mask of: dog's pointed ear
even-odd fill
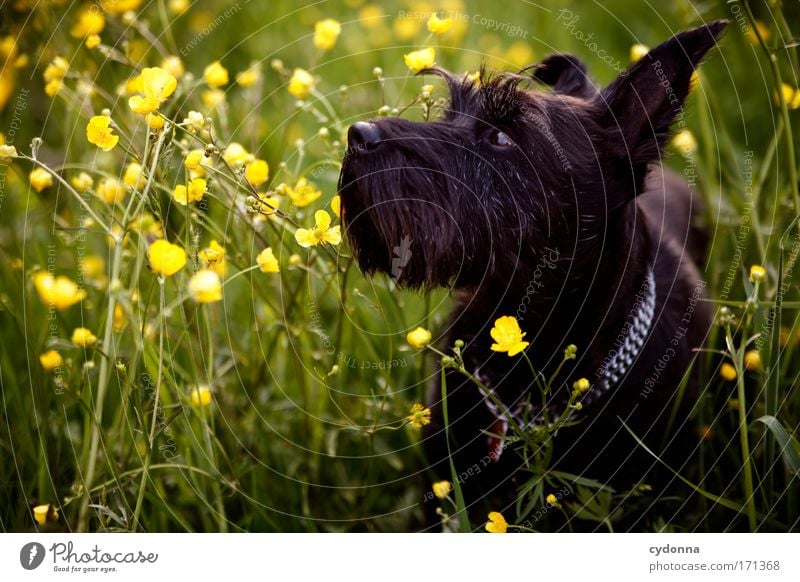
[[[539,63],[526,68],[521,72],[528,72],[534,81],[552,87],[555,92],[577,97],[588,99],[595,97],[599,91],[588,75],[586,65],[575,56],[567,54],[555,54],[548,57]]]
[[[595,98],[596,114],[600,123],[609,133],[608,145],[617,156],[627,158],[635,166],[658,159],[660,150],[669,135],[670,125],[683,113],[683,104],[690,90],[691,79],[695,69],[707,53],[715,44],[729,21],[721,20],[679,34],[653,49],[628,70],[624,72]]]

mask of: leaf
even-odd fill
[[[800,477],[800,443],[791,435],[787,433],[783,425],[773,416],[769,415],[765,415],[755,420],[758,422],[762,422],[772,433],[781,448],[781,452],[786,462],[796,477]]]

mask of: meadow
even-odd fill
[[[541,2],[342,0],[303,3],[280,1],[100,0],[93,2],[0,0],[0,507],[0,529],[7,531],[161,531],[376,532],[420,530],[426,503],[441,505],[444,530],[614,531],[632,509],[649,506],[645,531],[795,531],[800,521],[800,421],[797,270],[800,249],[798,3],[777,0],[633,2],[629,0]],[[703,195],[713,245],[702,275],[718,321],[700,359],[703,395],[690,420],[696,435],[697,464],[681,468],[670,496],[643,484],[631,491],[615,491],[591,479],[557,479],[541,466],[518,504],[499,508],[488,525],[447,519],[463,509],[452,486],[458,475],[433,475],[440,487],[426,492],[420,427],[426,422],[425,391],[439,374],[442,353],[454,355],[440,340],[453,304],[447,288],[424,294],[398,288],[391,276],[364,278],[355,265],[340,227],[337,181],[350,124],[379,115],[433,120],[447,103],[446,85],[413,72],[430,61],[455,72],[516,71],[556,51],[580,55],[599,84],[606,84],[648,49],[678,31],[720,18],[732,20],[724,39],[698,77],[667,161]],[[532,350],[549,341],[526,329]]]

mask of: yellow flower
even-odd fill
[[[219,276],[215,271],[208,269],[202,269],[195,273],[190,280],[188,284],[188,289],[194,300],[200,303],[210,303],[222,300],[222,283]]]
[[[40,526],[44,526],[47,521],[56,521],[59,517],[58,511],[50,504],[45,504],[36,506],[33,509],[34,518],[39,525]]]
[[[522,340],[526,334],[522,332],[516,318],[512,316],[504,316],[497,319],[490,333],[495,342],[491,347],[492,350],[498,352],[507,352],[509,356],[513,356],[524,350],[530,343]]]
[[[204,150],[197,149],[189,152],[186,157],[184,161],[184,166],[189,170],[198,170],[203,160],[204,154]]]
[[[79,288],[75,282],[64,276],[55,277],[49,273],[43,272],[38,272],[34,277],[34,285],[41,299],[47,306],[62,310],[67,308],[83,300],[87,295],[86,291]]]
[[[795,88],[786,83],[782,83],[781,88],[783,99],[786,103],[789,109],[796,109],[800,108],[800,89]],[[776,96],[776,102],[780,102],[779,101]]]
[[[404,55],[404,61],[406,65],[412,72],[416,73],[424,69],[432,67],[435,61],[435,50],[429,47],[412,52]]]
[[[547,495],[546,500],[547,504],[555,508],[560,508],[561,506],[555,494],[551,493]]]
[[[449,495],[452,490],[452,484],[448,481],[444,480],[433,483],[432,490],[435,496],[440,499],[445,499]]]
[[[257,262],[261,271],[267,273],[278,273],[280,270],[279,264],[277,259],[274,255],[271,247],[267,247],[257,256]]]
[[[301,177],[297,182],[294,187],[283,186],[286,193],[292,201],[295,206],[300,207],[304,207],[310,204],[319,198],[322,194],[320,190],[316,188],[315,184],[307,181],[306,177]]]
[[[209,89],[211,90],[204,91],[201,96],[204,105],[210,110],[212,110],[225,101],[225,95],[224,91],[217,89]]]
[[[161,103],[165,101],[175,90],[177,86],[177,79],[170,73],[166,70],[160,67],[150,67],[143,69],[140,78],[141,87],[139,92],[144,95],[131,97],[128,102],[131,109],[137,114],[146,115],[150,114],[157,110]]]
[[[766,271],[764,267],[759,265],[752,265],[750,268],[749,278],[751,282],[756,283],[762,281],[766,275]]]
[[[630,47],[630,53],[629,57],[631,63],[638,61],[644,57],[651,49],[646,45],[637,43]]]
[[[115,307],[112,326],[115,332],[119,332],[123,330],[128,325],[128,320],[126,316],[123,308],[121,304],[117,303]]]
[[[132,188],[139,189],[143,187],[146,181],[146,180],[143,174],[143,168],[138,162],[130,162],[124,171],[123,182]]]
[[[60,367],[63,365],[63,357],[55,350],[50,349],[39,356],[40,363],[45,371],[51,371]]]
[[[431,332],[421,327],[418,327],[407,334],[407,341],[410,346],[419,349],[423,348],[429,344],[432,338]]]
[[[206,190],[206,180],[201,178],[195,178],[190,181],[188,185],[189,186],[181,184],[176,186],[173,192],[173,198],[176,203],[185,206],[192,202],[201,201]]]
[[[122,201],[124,198],[126,193],[125,189],[117,179],[113,178],[103,178],[96,189],[98,196],[108,204],[113,204]]]
[[[104,151],[109,151],[115,147],[119,140],[119,136],[113,134],[110,126],[111,118],[105,115],[98,115],[92,117],[87,125],[86,132],[88,141]]]
[[[229,83],[229,74],[226,68],[217,60],[205,67],[204,72],[204,79],[207,84],[213,88],[219,88]]]
[[[747,370],[752,371],[756,371],[760,370],[761,366],[761,358],[759,350],[748,350],[744,355],[744,365]]]
[[[82,172],[75,177],[74,175],[70,181],[72,183],[72,187],[80,193],[82,194],[88,190],[94,185],[94,181],[90,175],[85,172]]]
[[[182,123],[193,133],[203,130],[205,127],[205,118],[201,112],[195,111],[190,111],[187,116]]]
[[[173,275],[184,267],[186,263],[186,253],[182,247],[174,245],[163,239],[160,239],[153,242],[148,251],[148,257],[151,268],[157,274],[165,277]]]
[[[227,270],[226,249],[215,240],[212,240],[207,248],[200,251],[198,255],[205,267],[215,272],[221,277],[225,277]]]
[[[432,13],[427,22],[427,27],[428,31],[435,35],[440,35],[449,31],[454,23],[450,17],[440,18],[437,13]]]
[[[6,159],[17,156],[17,149],[13,146],[2,144],[4,145],[0,145],[0,159]]]
[[[42,168],[36,168],[30,172],[29,179],[32,186],[37,192],[40,192],[46,188],[52,186],[53,182],[52,175],[46,170]]]
[[[107,12],[113,15],[117,15],[138,9],[141,4],[142,0],[101,0],[102,8]]]
[[[697,142],[691,131],[685,129],[676,133],[672,139],[672,144],[675,149],[685,156],[688,156],[694,153],[697,149]]]
[[[169,55],[162,60],[161,67],[172,75],[177,79],[183,76],[185,72],[184,66],[180,58],[174,55]]]
[[[261,79],[261,73],[257,65],[254,65],[249,68],[236,74],[236,82],[242,87],[246,88],[252,86]]]
[[[258,159],[247,165],[245,172],[245,176],[250,183],[254,186],[258,186],[267,181],[269,173],[269,168],[267,162],[263,160]]]
[[[719,373],[721,378],[727,381],[734,381],[737,377],[737,373],[735,368],[731,363],[726,362],[721,365]]]
[[[330,207],[334,214],[339,218],[341,214],[341,200],[339,195],[335,195],[332,199],[330,203]]]
[[[231,142],[225,149],[222,155],[223,158],[229,165],[234,166],[239,162],[245,163],[250,155],[244,147],[237,142]]]
[[[507,533],[508,525],[505,519],[501,513],[493,511],[488,514],[488,520],[485,526],[486,531],[490,533]]]
[[[48,65],[43,73],[43,77],[46,82],[49,82],[63,79],[67,72],[69,67],[68,62],[63,57],[57,56]]]
[[[306,99],[315,86],[314,77],[307,71],[300,68],[295,68],[288,85],[288,92],[297,99]]]
[[[430,424],[431,420],[431,410],[416,402],[410,409],[410,413],[406,418],[409,424],[415,428],[420,429],[424,426]]]
[[[74,330],[71,337],[72,343],[82,347],[89,347],[97,342],[97,337],[88,329],[84,327],[79,327]]]
[[[322,20],[315,23],[314,45],[318,48],[326,51],[331,50],[334,46],[338,37],[341,32],[341,26],[339,22],[330,18]]]
[[[189,0],[170,0],[169,5],[170,12],[176,15],[179,15],[183,13],[188,9],[190,4]]]
[[[212,401],[212,390],[207,386],[199,386],[191,391],[190,397],[191,401],[194,406],[203,407],[209,406]]]
[[[763,21],[757,20],[756,22],[756,26],[758,30],[765,42],[769,42],[771,38],[771,32],[767,25]],[[758,45],[759,43],[758,37],[755,31],[750,27],[746,30],[745,35],[749,42],[754,45]]]
[[[586,393],[590,388],[590,381],[586,378],[581,378],[573,384],[573,389],[580,394]]]
[[[101,44],[101,37],[96,34],[87,36],[85,42],[85,46],[90,50],[95,48]]]
[[[102,256],[94,255],[89,255],[79,262],[78,266],[83,275],[89,279],[96,281],[101,281],[106,278],[105,271],[105,261]]]
[[[97,35],[105,28],[105,19],[102,12],[95,5],[87,5],[80,13],[77,21],[70,31],[71,35],[76,38],[83,38],[92,35]]]
[[[340,225],[330,226],[331,220],[330,216],[325,210],[318,210],[315,214],[315,227],[312,229],[298,228],[295,235],[296,240],[300,246],[307,248],[312,246],[316,246],[322,243],[328,243],[332,245],[339,245],[341,241]]]

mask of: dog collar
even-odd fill
[[[598,381],[593,384],[582,400],[583,404],[588,404],[609,390],[623,379],[640,353],[651,330],[655,311],[656,295],[655,274],[650,266],[640,289],[635,296],[634,304],[621,330],[600,369]],[[489,431],[493,434],[488,437],[489,456],[496,461],[502,453],[509,420],[526,429],[541,421],[543,417],[541,413],[526,422],[522,419],[530,413],[530,405],[527,401],[510,408],[503,405],[507,412],[503,413],[488,395],[484,395],[483,401],[496,420]],[[490,390],[499,403],[499,397],[477,368],[473,375]],[[558,416],[557,411],[553,410],[554,415]],[[572,411],[570,419],[575,415]]]

